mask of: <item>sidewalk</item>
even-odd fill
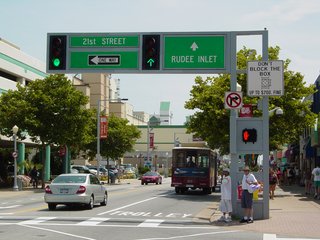
[[[231,224],[220,223],[216,221],[221,215],[221,213],[217,211],[215,215],[210,219],[213,220],[213,225],[222,226],[249,231],[288,235],[294,237],[299,237],[320,238],[320,200],[314,200],[312,196],[304,196],[304,187],[294,185],[292,186],[282,186],[276,188],[275,199],[270,201],[270,218],[265,220],[255,220],[253,224],[241,224],[235,220]],[[209,220],[211,214],[218,206],[219,202],[215,202],[210,206],[208,207],[206,212],[202,212],[201,218],[205,218]]]

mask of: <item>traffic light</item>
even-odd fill
[[[160,66],[160,35],[143,35],[142,50],[142,70],[159,70]]]
[[[66,68],[66,36],[64,35],[60,35],[58,36],[50,36],[49,41],[49,63],[48,61],[49,66],[49,70],[65,70]]]
[[[243,128],[242,135],[242,141],[246,143],[248,142],[252,142],[254,144],[257,140],[257,130],[253,128],[254,129],[249,129],[245,128],[244,130]]]

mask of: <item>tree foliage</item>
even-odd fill
[[[51,75],[42,80],[36,80],[31,82],[26,86],[17,85],[17,91],[10,90],[0,96],[0,133],[8,136],[12,136],[12,126],[17,125],[21,131],[18,132],[21,139],[24,135],[26,131],[33,141],[47,144],[51,144],[79,146],[90,141],[95,137],[92,135],[93,121],[93,112],[84,108],[84,105],[88,103],[88,97],[84,96],[81,92],[75,89],[70,81],[64,75]]]
[[[39,79],[31,82],[25,86],[17,85],[17,90],[10,90],[6,93],[2,94],[0,98],[0,133],[7,136],[12,136],[12,127],[16,124],[19,128],[18,136],[22,139],[25,138],[27,133],[31,138],[35,142],[41,143],[43,149],[47,144],[67,145],[73,148],[80,148],[95,138],[91,131],[94,127],[93,112],[84,108],[88,101],[87,97],[73,87],[71,82],[63,75],[50,75],[42,80]],[[44,155],[43,157],[43,172],[46,164]],[[44,181],[44,172],[42,175]]]
[[[108,159],[110,158],[113,159],[117,159],[123,156],[126,151],[132,151],[134,145],[137,140],[141,135],[141,133],[136,126],[128,124],[128,120],[117,117],[114,115],[108,116],[108,134],[107,139],[102,139],[100,142],[100,154]],[[88,145],[88,147],[93,157],[96,152],[96,142],[93,142]]]
[[[190,117],[190,120],[187,124],[189,132],[194,132],[201,137],[206,140],[211,148],[218,149],[223,153],[228,153],[229,149],[229,125],[230,111],[224,108],[224,95],[226,91],[230,91],[230,74],[221,74],[215,77],[208,77],[205,79],[196,76],[195,83],[190,92],[191,97],[185,104],[185,108],[196,110],[195,114]],[[281,107],[285,113],[281,116],[270,116],[270,149],[277,149],[285,143],[290,143],[297,142],[300,135],[304,129],[314,123],[316,115],[311,112],[309,101],[301,101],[306,97],[314,92],[314,86],[306,86],[301,73],[296,72],[289,70],[290,59],[284,60],[284,95],[280,97],[269,97],[269,110],[274,109],[276,107]],[[255,50],[244,48],[237,53],[237,65],[238,69],[245,69],[248,60],[262,60],[261,56],[257,54]],[[249,104],[257,105],[259,98],[246,97],[247,87],[246,74],[237,74],[237,82],[242,86],[243,98],[243,102]],[[280,49],[277,45],[276,47],[269,47],[269,60],[278,60]],[[255,108],[254,113],[255,118],[261,116],[262,112]]]

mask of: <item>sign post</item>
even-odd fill
[[[111,73],[135,73],[170,74],[174,73],[183,74],[191,73],[202,74],[216,74],[223,73],[230,74],[230,93],[226,99],[226,107],[230,109],[230,152],[231,160],[230,173],[233,179],[232,184],[232,204],[236,214],[240,214],[242,209],[238,205],[236,196],[237,182],[240,177],[239,166],[239,152],[237,148],[237,139],[241,136],[237,133],[238,109],[242,104],[242,96],[237,96],[237,74],[245,73],[237,67],[237,37],[257,35],[262,36],[262,62],[248,62],[248,96],[263,96],[262,140],[263,164],[263,175],[262,179],[265,183],[264,187],[263,200],[258,201],[261,214],[256,218],[265,219],[269,218],[268,176],[269,170],[268,156],[269,152],[269,129],[268,96],[279,96],[283,94],[283,84],[279,86],[273,79],[283,79],[277,75],[283,72],[283,62],[279,61],[268,62],[268,30],[256,31],[207,32],[130,33],[49,33],[47,49],[47,73],[100,73],[104,72]],[[143,51],[143,39],[151,39],[154,38],[157,43],[157,60]],[[97,134],[97,159],[100,167],[100,123],[99,119],[100,109],[100,101],[98,101]],[[147,160],[150,156],[149,149],[149,138],[150,126],[148,121],[147,150]],[[54,58],[58,42],[62,42],[59,46],[63,53]],[[261,129],[257,129],[258,136],[256,146],[258,143]]]

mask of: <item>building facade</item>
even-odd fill
[[[141,137],[137,141],[134,147],[132,152],[125,154],[123,161],[123,163],[130,164],[136,167],[148,166],[154,169],[163,168],[167,163],[170,168],[171,164],[172,154],[172,150],[175,146],[194,147],[205,147],[206,143],[191,133],[187,133],[186,126],[182,125],[168,125],[148,126],[142,125],[138,127],[141,132]]]

